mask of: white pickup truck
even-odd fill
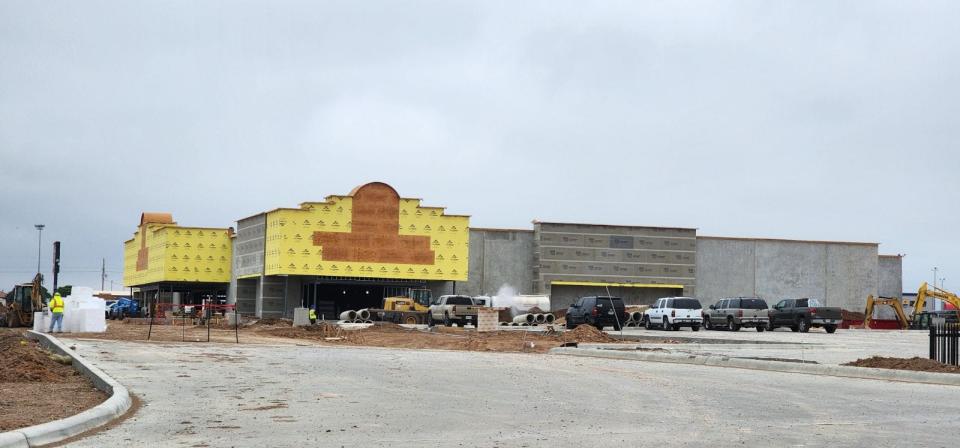
[[[449,327],[456,322],[461,328],[467,324],[475,324],[476,322],[479,307],[475,305],[471,297],[463,295],[443,295],[436,299],[429,308],[427,319],[428,326],[434,326],[438,321]]]
[[[702,320],[702,307],[700,303],[697,299],[688,297],[670,297],[659,299],[648,309],[644,313],[644,325],[646,329],[650,329],[655,326],[668,330],[678,330],[682,327],[689,327],[694,331],[699,331]]]

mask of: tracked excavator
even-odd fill
[[[16,327],[25,326],[29,327],[33,325],[33,320],[34,312],[43,310],[44,305],[41,292],[42,274],[37,274],[31,283],[26,283],[14,286],[14,289],[7,295],[5,304],[0,303],[0,326]]]
[[[956,321],[960,320],[960,297],[951,292],[935,286],[929,286],[925,281],[919,288],[912,316],[912,320],[910,328],[921,329],[929,328],[933,317],[947,317],[946,314],[953,314],[950,320]],[[933,298],[938,299],[953,306],[954,309],[946,312],[924,312],[925,303],[928,298]]]

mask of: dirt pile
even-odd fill
[[[50,358],[50,354],[42,350],[36,342],[25,339],[19,332],[7,331],[0,334],[0,350],[3,354],[3,360],[0,364],[0,381],[12,383],[35,382],[47,382],[54,383],[65,382],[69,377],[78,375],[77,371],[70,367],[61,364]]]
[[[862,312],[849,311],[844,309],[841,310],[843,320],[856,320],[863,321],[866,315]]]
[[[434,327],[430,329],[411,329],[388,323],[379,323],[367,328],[350,330],[340,328],[335,325],[320,325],[304,327],[263,329],[258,331],[259,334],[277,337],[314,340],[323,344],[338,345],[357,345],[401,348],[512,352],[532,352],[541,353],[568,342],[587,343],[605,343],[618,341],[593,327],[585,325],[571,331],[561,332],[508,331],[480,332],[453,327]]]
[[[573,330],[564,332],[560,334],[560,339],[564,342],[591,343],[614,343],[619,341],[594,327],[589,325],[579,325]]]
[[[960,373],[960,367],[941,363],[935,360],[917,357],[909,358],[902,358],[874,356],[870,358],[862,359],[843,364],[847,366],[865,367],[917,371],[935,372],[944,373]]]
[[[252,322],[248,324],[244,324],[244,326],[249,327],[255,327],[292,327],[293,321],[288,319],[268,318],[264,318]]]
[[[48,353],[42,350],[36,342],[23,339],[23,330],[0,328],[0,352],[2,356],[0,363],[0,397],[5,397],[0,402],[0,432],[34,425],[76,414],[106,400],[106,395],[93,387],[91,383],[70,366],[63,365],[51,359]]]

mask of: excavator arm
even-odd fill
[[[875,299],[873,295],[868,295],[867,302],[864,318],[864,328],[869,330],[872,316],[875,306],[880,305],[886,305],[892,307],[897,315],[897,319],[900,325],[901,329],[909,329],[909,323],[900,300],[896,298],[880,297]]]
[[[38,273],[32,281],[31,300],[33,308],[32,311],[38,311],[42,310],[44,306],[42,292],[42,281],[43,279],[42,274]]]
[[[953,293],[937,287],[930,287],[925,281],[919,288],[913,313],[913,317],[915,320],[917,316],[922,313],[925,306],[925,302],[928,297],[939,299],[954,306],[960,314],[960,297]]]

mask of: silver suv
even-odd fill
[[[742,327],[754,327],[758,332],[762,332],[767,326],[769,321],[768,306],[763,299],[754,297],[739,297],[735,298],[726,298],[719,301],[703,312],[703,326],[707,329],[725,328],[731,331],[737,331]]]

